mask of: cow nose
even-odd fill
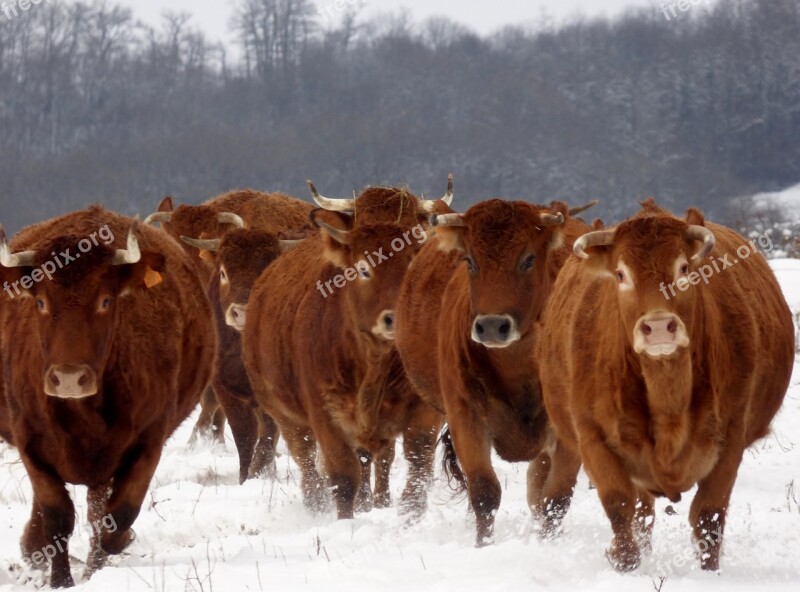
[[[54,365],[49,368],[45,375],[45,393],[49,396],[67,399],[78,399],[97,394],[97,381],[95,372],[88,365]]]
[[[520,334],[515,319],[509,315],[478,315],[474,321],[472,331],[472,340],[487,347],[505,347],[520,339]]]
[[[395,318],[395,314],[393,310],[384,310],[379,314],[377,323],[375,325],[372,329],[373,334],[387,340],[394,340],[396,327]]]
[[[244,331],[246,320],[247,306],[245,305],[233,303],[229,306],[226,312],[226,324],[240,332]]]
[[[643,317],[638,321],[634,331],[634,348],[637,353],[645,353],[653,357],[658,357],[674,353],[678,348],[687,346],[689,342],[688,334],[684,325],[679,317],[670,313],[655,313]]]

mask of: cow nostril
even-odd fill
[[[53,385],[57,387],[60,386],[60,382],[58,378],[55,373],[51,373],[50,378],[51,381]]]
[[[481,335],[484,334],[485,330],[482,324],[480,323],[476,323],[476,327],[477,333]]]
[[[231,315],[234,319],[238,319],[239,317],[239,313],[237,309],[236,308],[232,308],[231,311]]]
[[[674,319],[669,322],[669,323],[667,327],[668,332],[674,335],[677,331],[677,323]]]
[[[509,333],[511,328],[510,322],[506,321],[498,328],[500,334],[506,337]]]
[[[392,327],[394,322],[394,315],[390,314],[386,314],[384,317],[384,322],[387,327]]]
[[[644,335],[650,335],[652,332],[652,328],[647,323],[643,323],[641,329]]]
[[[78,382],[79,386],[85,386],[88,381],[89,381],[89,377],[87,373],[82,373],[82,374]]]

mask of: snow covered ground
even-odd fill
[[[465,499],[454,500],[440,478],[431,490],[429,511],[423,521],[407,527],[394,509],[372,511],[349,521],[337,521],[333,512],[316,518],[304,511],[299,486],[299,473],[282,446],[278,481],[253,481],[237,485],[238,465],[232,440],[225,450],[210,448],[186,450],[192,422],[188,421],[168,443],[147,500],[135,527],[138,537],[127,553],[83,583],[79,563],[72,562],[79,591],[246,591],[323,590],[327,592],[362,590],[501,591],[576,590],[640,592],[659,588],[664,591],[742,591],[797,592],[800,588],[800,363],[783,407],[774,423],[774,433],[746,453],[732,499],[720,574],[702,573],[694,560],[683,560],[693,550],[687,516],[693,492],[674,506],[678,515],[665,514],[666,500],[658,501],[653,551],[634,575],[616,575],[603,555],[612,534],[595,492],[582,474],[562,537],[554,541],[539,541],[525,503],[525,464],[494,463],[504,490],[497,521],[497,543],[489,548],[474,549],[474,523]],[[40,576],[20,568],[19,540],[29,512],[32,489],[15,450],[0,444],[0,592],[34,589]],[[793,309],[800,312],[800,261],[778,260],[772,262]],[[71,542],[72,556],[86,558],[90,528],[85,523],[85,488],[71,487],[82,525]],[[399,498],[407,471],[399,449],[392,482],[394,499]]]
[[[786,214],[789,221],[794,222],[800,221],[800,185],[796,185],[779,192],[757,194],[753,199],[754,203],[759,206],[767,206],[769,207],[776,206],[782,210]]]

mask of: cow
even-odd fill
[[[50,584],[55,588],[74,585],[69,564],[68,542],[74,528],[75,510],[65,483],[88,486],[89,519],[94,527],[86,575],[102,567],[108,554],[120,554],[134,539],[131,526],[139,513],[166,440],[190,414],[210,380],[216,345],[211,309],[191,260],[176,243],[160,232],[96,206],[21,231],[10,246],[0,231],[0,279],[14,297],[0,306],[0,342],[13,437],[33,488],[32,512],[21,542],[24,558],[40,568],[52,559]]]
[[[397,311],[397,345],[407,373],[422,398],[447,417],[448,427],[441,437],[446,446],[445,461],[462,490],[466,486],[477,521],[477,546],[488,544],[493,537],[494,517],[501,498],[500,485],[491,464],[492,447],[508,462],[528,461],[536,457],[548,435],[548,423],[535,372],[528,363],[535,336],[534,323],[538,319],[568,247],[590,228],[570,215],[567,205],[556,201],[549,207],[522,202],[494,199],[475,205],[465,213],[433,216],[430,221],[437,235],[423,247],[402,284]]]
[[[651,549],[654,495],[678,502],[684,492],[698,485],[688,516],[703,570],[718,571],[727,507],[744,450],[766,434],[787,390],[794,360],[794,334],[792,316],[774,276],[762,255],[742,236],[723,226],[707,222],[699,209],[689,209],[684,220],[674,216],[649,199],[638,214],[615,227],[591,232],[575,241],[574,253],[560,274],[547,307],[533,364],[539,368],[545,403],[559,443],[557,453],[539,460],[534,468],[541,498],[566,499],[581,461],[593,482],[611,524],[614,538],[606,555],[615,569],[625,573],[639,566],[642,549]]]
[[[239,457],[239,479],[242,484],[247,479],[273,470],[278,435],[277,426],[269,416],[257,410],[251,387],[241,360],[241,339],[239,333],[225,322],[226,308],[220,308],[220,294],[226,290],[225,267],[219,268],[216,259],[216,249],[207,245],[219,245],[220,238],[231,232],[240,231],[245,228],[273,233],[303,229],[310,224],[311,204],[280,193],[263,193],[252,190],[239,190],[222,195],[200,206],[183,206],[173,209],[171,204],[159,206],[165,213],[151,215],[151,222],[161,222],[167,232],[182,243],[202,269],[207,281],[207,292],[213,308],[220,345],[213,384],[213,391],[229,422]],[[207,397],[197,427],[199,432],[207,424],[213,404]],[[244,254],[245,259],[253,254]]]
[[[404,433],[404,452],[410,463],[409,477],[401,502],[401,509],[413,517],[422,513],[431,476],[435,437],[442,420],[439,414],[418,398],[407,380],[393,343],[395,325],[393,309],[402,278],[420,245],[427,237],[424,226],[429,214],[447,206],[452,197],[452,176],[444,200],[422,201],[403,188],[368,188],[356,200],[332,200],[322,197],[310,183],[316,201],[329,209],[314,210],[312,217],[321,232],[280,257],[258,279],[250,295],[244,333],[244,362],[260,405],[277,421],[291,453],[303,473],[301,483],[305,505],[314,512],[325,508],[327,501],[325,484],[316,467],[316,448],[319,444],[340,519],[352,518],[354,511],[389,505],[388,468],[394,455],[394,441],[400,433]],[[375,495],[369,490],[369,461],[374,456],[377,460]]]

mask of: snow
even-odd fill
[[[776,206],[784,212],[789,217],[792,222],[796,222],[800,221],[800,184],[794,186],[778,192],[756,194],[753,199],[754,203],[758,206],[769,207]]]
[[[299,472],[282,445],[278,479],[237,483],[238,464],[231,440],[224,449],[209,446],[190,450],[186,446],[194,419],[187,421],[168,443],[136,526],[137,539],[127,552],[86,582],[81,580],[82,565],[72,561],[78,591],[197,591],[323,590],[327,592],[370,590],[592,591],[637,592],[659,588],[661,575],[668,576],[662,587],[665,592],[796,591],[800,588],[800,368],[798,362],[784,405],[773,425],[773,433],[746,452],[731,500],[720,574],[703,573],[692,555],[691,532],[687,518],[693,491],[674,507],[678,515],[666,515],[667,500],[658,500],[653,551],[634,574],[622,575],[613,572],[603,554],[611,536],[609,523],[585,475],[581,475],[563,534],[555,540],[540,540],[525,504],[526,464],[511,464],[495,459],[495,467],[504,491],[497,517],[496,544],[482,549],[474,548],[475,522],[464,498],[453,499],[439,472],[430,493],[428,514],[419,522],[408,526],[394,509],[376,510],[347,521],[337,521],[333,512],[315,517],[304,510],[299,485]],[[16,450],[0,444],[0,592],[33,590],[42,577],[20,565],[19,540],[30,510],[31,487]],[[800,260],[771,261],[793,311],[800,312]],[[77,506],[80,527],[71,540],[71,555],[86,558],[90,528],[86,521],[85,487],[69,487]],[[404,485],[406,469],[400,446],[392,475],[392,493],[396,502]]]

